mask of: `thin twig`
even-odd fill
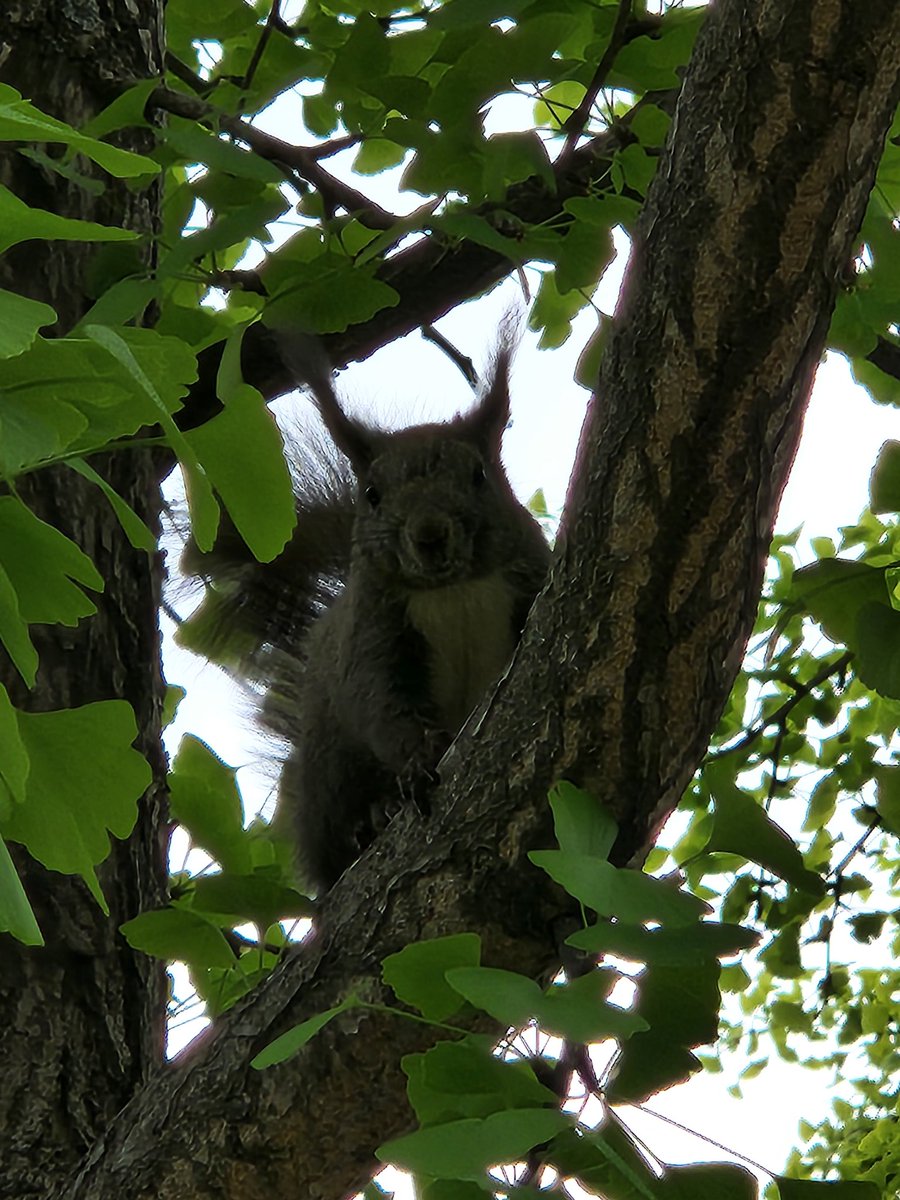
[[[434,325],[428,324],[422,326],[421,331],[424,338],[439,347],[451,360],[461,372],[474,392],[479,386],[480,380],[471,358],[464,355],[443,335],[438,331]]]
[[[209,103],[160,86],[151,93],[148,104],[194,121],[207,121],[244,143],[260,157],[287,169],[316,187],[330,210],[341,208],[354,215],[370,228],[386,230],[394,226],[399,218],[376,204],[367,196],[337,179],[323,169],[314,154],[304,147],[292,145],[252,125],[242,118],[230,116]]]
[[[232,269],[230,270],[223,270],[210,274],[208,281],[211,287],[227,292],[237,289],[267,297],[268,293],[258,271],[250,269]]]
[[[566,139],[559,157],[563,161],[571,155],[584,131],[596,99],[623,44],[632,9],[632,0],[619,0],[619,6],[615,22],[606,48],[598,64],[593,77],[581,102],[564,124],[567,134]]]
[[[870,836],[881,824],[880,816],[876,810],[872,814],[870,823],[841,861],[830,874],[834,877],[836,888],[836,899],[839,898],[840,889],[837,887],[847,867],[853,859],[861,850]]]
[[[751,1166],[755,1169],[767,1175],[771,1178],[775,1178],[775,1173],[757,1161],[723,1144],[672,1118],[651,1109],[642,1104],[634,1106],[640,1111],[649,1115],[685,1132]]]
[[[796,693],[785,701],[775,712],[764,718],[745,735],[741,740],[711,756],[714,761],[748,747],[769,727],[774,724],[783,725],[785,719],[795,707],[817,687],[833,675],[842,673],[852,660],[852,653],[847,651],[831,664],[826,664],[805,684],[799,684]]]
[[[281,0],[272,0],[271,9],[241,83],[241,90],[245,91],[249,88],[273,32],[281,18],[280,14]]]
[[[171,51],[167,51],[165,57],[165,68],[172,74],[199,96],[204,97],[215,87],[215,83],[201,78],[185,63],[174,55]]]

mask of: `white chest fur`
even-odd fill
[[[408,603],[408,614],[413,625],[425,639],[430,650],[431,695],[448,732],[455,734],[492,683],[498,678],[513,653],[515,642],[511,621],[512,593],[501,576],[495,574],[485,578],[414,592]]]

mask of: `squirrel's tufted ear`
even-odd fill
[[[499,461],[503,434],[509,422],[510,412],[509,377],[512,359],[519,341],[520,329],[520,315],[518,310],[509,310],[501,323],[496,345],[491,357],[478,402],[472,410],[458,418],[458,427],[463,437],[475,442],[489,461]]]
[[[358,477],[366,472],[376,454],[376,434],[367,425],[348,416],[341,407],[329,376],[310,378],[308,384],[317,408],[328,431],[336,445],[346,455]]]
[[[294,377],[296,383],[310,392],[325,426],[338,449],[344,453],[359,476],[366,471],[375,457],[377,433],[365,424],[348,416],[341,407],[332,382],[332,367],[317,337],[308,333],[271,328],[271,332],[283,361]]]

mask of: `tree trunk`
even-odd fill
[[[2,678],[17,706],[35,711],[71,707],[102,699],[123,698],[133,704],[140,733],[138,745],[154,767],[155,784],[141,803],[138,823],[128,843],[117,842],[97,873],[111,912],[105,917],[81,880],[47,871],[21,851],[14,856],[48,945],[30,949],[0,934],[0,1197],[51,1196],[162,1059],[166,978],[160,964],[132,951],[118,931],[119,924],[165,897],[164,759],[160,744],[162,688],[157,611],[163,563],[131,548],[101,493],[70,470],[40,471],[18,483],[19,494],[39,516],[61,529],[88,553],[107,582],[96,616],[73,629],[51,626],[33,629],[41,663],[36,687],[29,693],[3,655]],[[50,0],[42,5],[7,3],[0,17],[0,47],[7,51],[2,78],[42,108],[78,127],[109,101],[107,80],[126,71],[141,76],[160,70],[160,3],[128,4]],[[153,227],[156,191],[137,193],[103,175],[106,191],[98,198],[21,155],[7,144],[0,160],[0,181],[29,203],[65,215],[146,231]],[[56,332],[68,331],[90,304],[84,284],[95,247],[75,242],[28,242],[0,257],[0,285],[51,304],[60,316]],[[156,467],[147,454],[113,457],[101,470],[151,527],[157,526],[160,500]],[[128,144],[139,151],[153,143],[145,134]]]

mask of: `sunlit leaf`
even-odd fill
[[[152,781],[146,760],[132,745],[138,733],[132,709],[126,702],[110,700],[61,711],[17,714],[19,732],[30,761],[24,798],[0,824],[0,833],[8,839],[24,844],[31,855],[52,870],[81,876],[105,912],[105,905],[93,867],[105,859],[110,849],[109,834],[122,838],[129,836],[137,816],[137,801]]]
[[[482,1120],[473,1119],[450,1122],[427,1128],[383,1144],[375,1152],[380,1161],[392,1163],[404,1169],[452,1179],[480,1179],[487,1168],[495,1164],[516,1161],[524,1157],[532,1147],[548,1140],[568,1126],[571,1118],[561,1112],[545,1109],[518,1109],[513,1111],[496,1113]]]
[[[401,1001],[418,1009],[425,1017],[437,1021],[444,1021],[459,1009],[462,1003],[459,993],[446,981],[445,973],[452,968],[477,965],[480,958],[480,938],[475,934],[464,933],[412,943],[400,951],[385,958],[382,964],[382,977]]]
[[[5,290],[0,290],[0,358],[12,357],[21,353],[32,344],[40,328],[54,323],[57,318],[56,312],[48,305]]]

